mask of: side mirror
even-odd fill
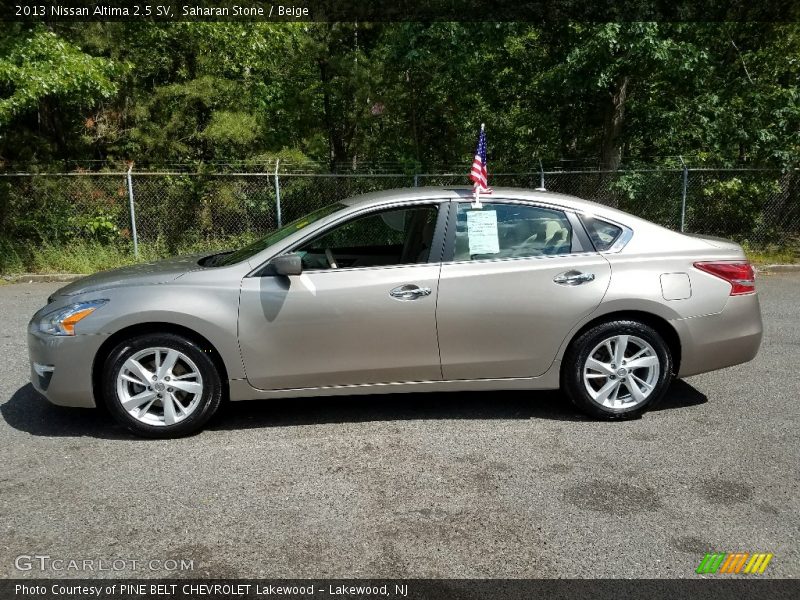
[[[279,275],[290,276],[294,276],[301,275],[303,270],[302,259],[299,254],[291,253],[285,255],[279,256],[272,259],[269,264],[270,264],[274,273]]]

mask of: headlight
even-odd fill
[[[64,336],[70,336],[75,335],[74,329],[76,324],[88,316],[101,306],[109,301],[105,299],[76,303],[56,310],[41,317],[38,323],[38,330],[51,335]]]

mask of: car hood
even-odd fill
[[[212,253],[205,254],[180,257],[159,261],[128,266],[101,272],[79,279],[59,289],[54,295],[73,295],[119,287],[160,284],[173,281],[189,271],[199,269],[198,260]]]

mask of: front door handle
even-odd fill
[[[585,273],[574,270],[570,270],[557,275],[552,279],[555,283],[563,285],[574,286],[593,281],[596,276],[592,273]]]
[[[392,289],[389,293],[392,297],[401,300],[413,300],[422,297],[431,295],[431,289],[427,287],[422,287],[412,284],[406,284]]]

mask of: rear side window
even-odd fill
[[[470,203],[461,203],[458,207],[454,260],[459,261],[517,257],[549,256],[570,253],[572,242],[572,227],[566,215],[560,211],[522,204],[484,203],[481,209],[474,209]]]
[[[606,221],[592,217],[581,216],[592,242],[597,251],[606,251],[610,249],[623,232],[622,228]]]

